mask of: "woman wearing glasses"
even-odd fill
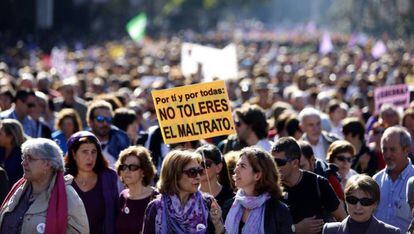
[[[225,160],[220,151],[215,145],[206,144],[196,149],[196,153],[198,153],[204,157],[201,163],[201,165],[205,170],[201,178],[201,183],[200,190],[203,192],[208,193],[215,197],[220,207],[223,207],[224,203],[228,200],[234,197],[233,186],[230,181],[229,173],[227,167]]]
[[[125,233],[140,233],[142,229],[144,214],[146,208],[148,204],[158,193],[150,184],[152,182],[155,172],[155,166],[153,165],[150,153],[147,149],[141,146],[132,146],[122,151],[121,150],[116,166],[118,174],[127,188],[121,192],[120,197],[119,208],[116,226],[116,233],[120,234]]]
[[[221,209],[214,199],[208,195],[204,195],[199,191],[200,177],[204,169],[200,167],[201,159],[201,155],[193,152],[180,150],[173,150],[166,155],[161,168],[160,179],[158,182],[158,189],[161,194],[149,204],[145,212],[143,233],[221,233],[224,231],[221,219]]]
[[[64,178],[63,154],[58,145],[52,140],[41,138],[27,140],[22,146],[22,164],[24,171],[23,178],[16,182],[4,201],[0,209],[0,233],[54,233],[58,234],[71,233],[89,233],[87,218],[84,206],[78,195],[69,183],[70,178]]]
[[[89,223],[90,233],[115,233],[115,229],[116,215],[118,211],[118,191],[117,186],[118,178],[116,172],[109,168],[107,160],[103,157],[100,143],[96,136],[92,133],[87,131],[82,131],[74,134],[70,137],[67,143],[67,153],[65,160],[66,172],[74,177],[71,183],[74,188],[84,203]]]
[[[345,197],[346,205],[348,210],[349,216],[342,221],[342,222],[326,223],[323,228],[323,234],[333,234],[360,233],[375,234],[379,233],[384,234],[392,234],[400,233],[399,229],[376,219],[373,214],[380,201],[380,188],[374,179],[366,175],[355,175],[350,177],[345,187]]]
[[[332,143],[329,147],[327,153],[327,159],[329,163],[335,164],[338,168],[338,172],[341,178],[341,184],[343,190],[346,183],[349,178],[354,175],[359,174],[351,168],[354,158],[355,153],[355,149],[352,144],[347,141],[343,140],[339,140]]]
[[[292,233],[293,222],[287,206],[280,201],[282,190],[280,183],[278,170],[272,157],[268,152],[256,147],[247,147],[242,150],[241,154],[236,166],[233,178],[238,189],[237,193],[229,211],[224,207],[225,226],[226,232],[230,234],[249,233],[273,233],[281,233],[279,234]],[[224,204],[227,208],[228,203]]]

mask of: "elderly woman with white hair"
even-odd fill
[[[24,172],[23,178],[16,182],[1,206],[0,211],[0,233],[89,233],[88,221],[85,209],[82,201],[69,183],[65,183],[62,151],[54,141],[42,138],[37,138],[28,140],[22,145],[22,164]]]

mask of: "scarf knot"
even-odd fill
[[[269,193],[265,193],[258,196],[247,196],[243,190],[239,190],[236,195],[235,199],[229,212],[225,222],[225,226],[227,233],[234,234],[239,234],[239,225],[245,209],[251,210],[242,230],[242,234],[249,233],[264,233],[264,214],[265,208],[264,204],[270,197]]]
[[[206,233],[207,229],[208,208],[205,202],[201,193],[198,191],[195,193],[190,195],[189,199],[184,206],[181,205],[181,201],[177,195],[169,195],[163,194],[161,197],[160,207],[157,209],[156,220],[156,234],[164,234],[171,230],[175,233],[183,234],[186,233],[194,233],[199,234]]]

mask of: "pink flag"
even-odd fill
[[[380,58],[380,57],[386,53],[387,49],[385,43],[381,40],[380,40],[376,42],[371,51],[372,56],[376,59]]]
[[[322,39],[320,43],[319,52],[320,54],[324,55],[332,51],[333,51],[333,45],[331,39],[331,38],[328,32],[324,32]]]

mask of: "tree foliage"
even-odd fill
[[[412,14],[414,7],[414,0],[397,0],[393,1],[383,0],[348,0],[346,1],[336,1],[332,4],[328,14],[326,20],[332,22],[332,25],[336,25],[350,32],[357,31],[362,31],[377,35],[380,35],[386,32],[392,36],[397,37],[412,37],[414,34],[414,14]]]

